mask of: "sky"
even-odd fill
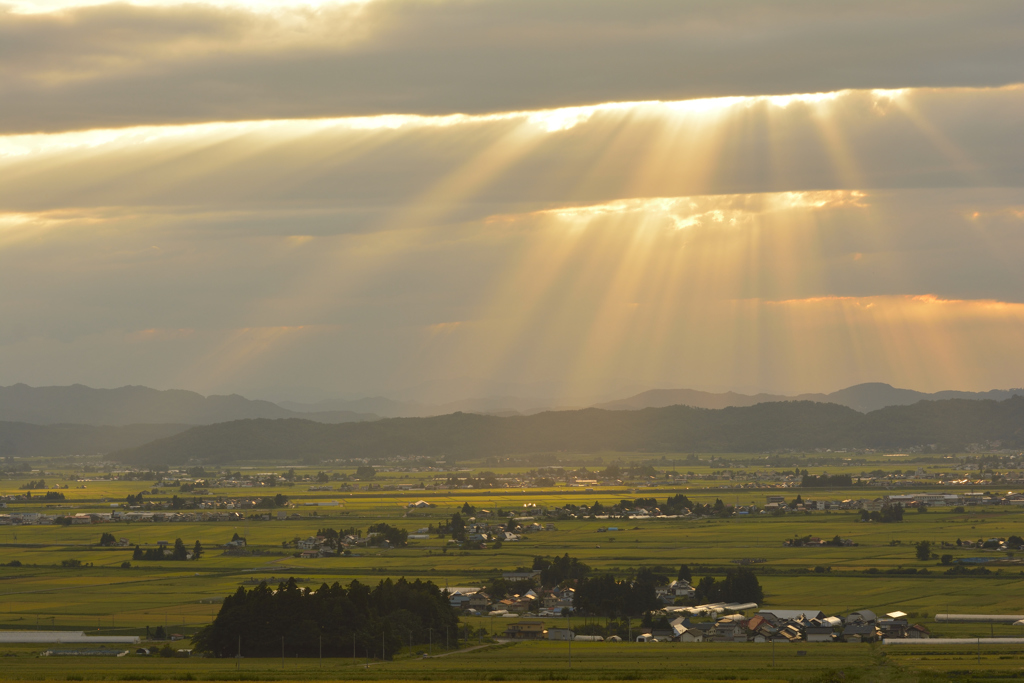
[[[130,384],[301,401],[379,395],[445,400],[498,393],[542,395],[552,401],[585,404],[655,387],[792,393],[828,391],[871,380],[924,391],[1024,387],[1024,5],[1016,1],[512,0],[363,0],[342,3],[0,0],[0,384],[120,386]]]

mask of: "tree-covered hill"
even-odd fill
[[[135,447],[188,430],[191,425],[175,424],[140,424],[124,426],[99,426],[76,424],[61,424],[41,425],[18,422],[0,422],[0,457],[14,456],[19,457],[105,454],[114,451]]]
[[[528,416],[501,417],[460,413],[428,418],[398,418],[367,422],[331,425],[299,420],[243,420],[193,428],[182,433],[114,454],[115,458],[144,465],[173,464],[192,460],[213,463],[259,460],[311,461],[335,458],[361,457],[376,458],[401,455],[447,456],[457,459],[479,456],[559,451],[586,452],[605,450],[667,452],[756,452],[781,449],[848,448],[902,448],[929,443],[956,450],[969,443],[999,441],[1009,446],[1024,445],[1024,397],[1014,397],[1001,402],[960,400],[926,401],[910,406],[891,407],[865,414],[842,406],[810,402],[779,402],[716,410],[676,406],[630,411],[585,410],[549,412]]]

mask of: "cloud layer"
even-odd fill
[[[997,86],[1019,81],[1024,55],[1024,7],[1012,0],[965,3],[948,0],[877,0],[854,2],[715,0],[561,0],[419,1],[376,0],[360,3],[287,6],[180,4],[134,5],[119,3],[24,14],[11,5],[0,23],[0,92],[5,93],[0,132],[52,131],[130,125],[277,118],[331,117],[388,113],[445,114],[545,109],[615,101],[674,100],[708,97],[910,87]]]
[[[419,2],[397,0],[294,6],[154,2],[80,7],[43,0],[10,7],[0,23],[0,383],[117,385],[131,383],[299,399],[335,394],[377,394],[449,377],[546,384],[577,400],[653,386],[805,392],[879,379],[922,390],[1024,386],[1024,137],[1023,43],[1024,9],[1016,2],[611,2],[607,0]]]

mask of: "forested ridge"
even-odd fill
[[[120,460],[146,465],[178,463],[190,460],[222,464],[239,460],[318,460],[353,457],[377,458],[401,455],[447,456],[455,459],[512,453],[622,451],[673,452],[758,452],[783,449],[848,448],[903,448],[930,444],[945,450],[962,450],[967,444],[999,441],[1009,448],[1024,444],[1024,397],[1016,396],[1003,401],[953,399],[890,407],[864,414],[843,406],[805,401],[764,403],[749,407],[706,409],[678,406],[630,411],[585,410],[548,412],[529,416],[502,417],[462,413],[426,418],[397,418],[368,422],[331,425],[299,420],[243,420],[193,428],[180,434],[114,454]]]
[[[190,425],[178,424],[138,424],[123,426],[98,426],[82,424],[49,424],[45,425],[0,421],[0,457],[19,456],[50,456],[103,454],[119,450],[132,448],[188,430]]]

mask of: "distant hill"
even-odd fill
[[[469,412],[485,414],[531,414],[548,410],[560,409],[553,406],[550,401],[512,396],[495,396],[489,397],[470,398],[438,404],[421,403],[413,401],[399,401],[382,397],[373,397],[357,399],[335,399],[309,404],[281,400],[278,405],[307,417],[308,413],[320,411],[351,411],[359,413],[367,413],[382,417],[425,417],[449,414],[456,412]]]
[[[113,451],[132,448],[191,429],[192,425],[172,424],[116,426],[100,426],[73,424],[40,425],[17,422],[0,422],[0,456],[17,456],[21,457],[107,454]]]
[[[114,454],[114,458],[143,465],[176,464],[191,460],[214,464],[253,460],[297,461],[352,457],[378,458],[399,455],[449,456],[459,458],[519,453],[623,451],[675,452],[759,452],[782,449],[847,448],[904,448],[915,445],[938,444],[950,450],[960,450],[967,444],[998,440],[1012,447],[1024,444],[1024,396],[1001,401],[957,399],[891,407],[865,414],[840,405],[807,401],[764,403],[749,407],[732,407],[716,410],[679,406],[628,411],[586,410],[542,413],[530,416],[501,417],[462,413],[426,418],[395,418],[369,422],[329,425],[300,420],[247,420],[193,428],[179,434]]]
[[[886,383],[864,383],[827,394],[803,394],[795,396],[768,394],[747,395],[733,392],[714,393],[685,389],[659,389],[647,391],[624,399],[599,404],[593,407],[609,410],[636,410],[644,408],[677,405],[717,409],[728,407],[752,406],[760,403],[787,401],[809,401],[839,404],[864,413],[890,406],[909,405],[925,400],[962,399],[969,400],[1004,400],[1015,395],[1024,395],[1024,389],[996,390],[985,392],[942,391],[930,394],[911,390],[895,388]]]
[[[207,396],[184,390],[159,390],[138,386],[127,386],[115,389],[96,389],[81,385],[46,387],[31,387],[22,383],[0,388],[0,421],[23,422],[42,425],[51,424],[119,425],[142,424],[181,424],[200,425],[251,418],[280,419],[301,415],[267,401],[247,399],[239,395]],[[374,419],[378,416],[345,411],[323,411],[301,414],[304,419],[334,423]]]

